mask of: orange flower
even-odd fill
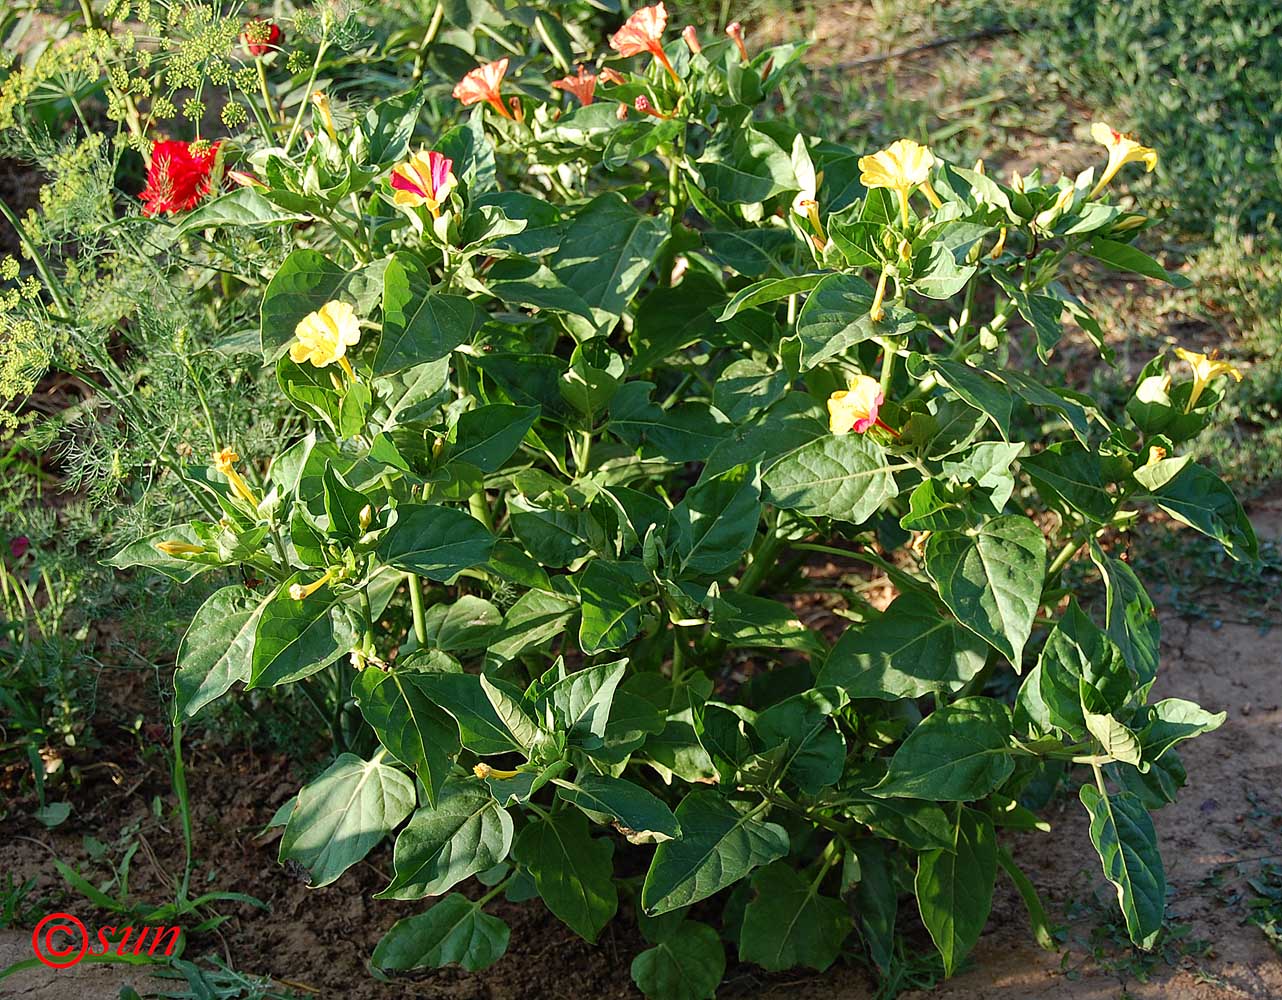
[[[553,82],[551,86],[573,95],[585,106],[593,103],[595,87],[597,80],[596,75],[587,72],[584,66],[580,63],[577,76],[569,76]]]
[[[617,33],[609,38],[610,46],[622,56],[628,57],[649,51],[663,66],[675,82],[680,86],[680,80],[664,52],[662,38],[668,16],[663,2],[643,8],[633,13]]]
[[[485,101],[504,117],[512,118],[500,95],[501,83],[507,71],[509,59],[505,57],[499,60],[477,67],[465,75],[454,88],[452,96],[466,106]]]

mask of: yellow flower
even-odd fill
[[[1152,445],[1149,449],[1145,466],[1152,466],[1165,459],[1168,454],[1167,449],[1159,445]]]
[[[1037,215],[1034,221],[1037,226],[1047,228],[1052,226],[1072,207],[1077,189],[1070,185],[1063,188],[1060,192],[1052,206]]]
[[[1095,141],[1104,145],[1108,150],[1108,162],[1102,176],[1090,193],[1089,198],[1096,198],[1104,188],[1125,164],[1133,162],[1144,162],[1147,172],[1151,172],[1158,164],[1158,153],[1153,149],[1142,145],[1132,137],[1116,131],[1103,122],[1097,122],[1092,125],[1091,134]]]
[[[1229,362],[1218,359],[1216,350],[1208,354],[1190,351],[1178,346],[1175,350],[1176,355],[1191,366],[1194,381],[1190,396],[1184,410],[1189,413],[1207,386],[1212,380],[1225,375],[1232,376],[1237,382],[1241,382],[1243,377],[1241,372]]]
[[[155,548],[164,554],[173,557],[203,554],[206,550],[204,546],[192,544],[179,540],[167,540],[155,544]]]
[[[473,769],[474,774],[478,779],[494,778],[498,780],[505,780],[517,777],[519,772],[511,770],[496,769],[482,762],[475,765]]]
[[[292,600],[299,601],[303,601],[313,593],[325,585],[330,582],[331,576],[330,571],[310,584],[304,585],[295,583],[290,586],[289,591],[289,596]]]
[[[351,379],[355,380],[355,374],[345,356],[347,347],[356,345],[360,339],[359,323],[352,305],[338,300],[331,300],[299,322],[295,330],[296,342],[291,345],[289,354],[294,363],[301,364],[309,361],[314,367],[324,367],[337,362]]]
[[[813,198],[799,197],[793,201],[793,209],[795,213],[807,219],[812,227],[814,243],[817,251],[822,252],[826,246],[827,238],[819,216],[817,203]]]
[[[879,381],[861,373],[850,384],[849,390],[834,391],[827,402],[830,419],[830,432],[837,435],[843,435],[851,431],[862,434],[877,423],[879,407],[885,401]]]
[[[406,161],[393,168],[390,181],[394,194],[393,199],[395,205],[414,207],[426,205],[433,216],[438,217],[440,205],[444,203],[456,185],[456,179],[452,171],[453,161],[436,151],[421,150]]]
[[[861,172],[860,181],[866,188],[885,188],[895,191],[899,199],[902,222],[906,227],[909,221],[908,198],[912,191],[920,185],[932,203],[938,207],[939,200],[929,185],[930,172],[937,162],[930,149],[909,139],[900,139],[885,149],[871,155],[861,157],[858,163]]]
[[[240,457],[231,447],[225,447],[211,457],[217,471],[227,478],[234,492],[247,502],[256,510],[259,504],[258,498],[234,466],[235,462],[239,461]]]

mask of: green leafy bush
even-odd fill
[[[355,113],[320,85],[332,23],[323,11],[291,115],[277,115],[270,76],[246,129],[221,143],[132,144],[150,157],[140,230],[166,254],[166,278],[217,317],[255,314],[260,368],[296,412],[253,450],[211,425],[212,459],[157,450],[156,459],[193,499],[112,557],[115,567],[148,567],[182,583],[225,568],[243,573],[197,611],[178,652],[173,716],[178,724],[233,690],[299,685],[342,752],[279,813],[282,854],[328,885],[386,838],[395,838],[389,898],[434,900],[392,928],[373,955],[382,972],[455,963],[481,970],[504,954],[509,929],[485,908],[494,897],[541,901],[580,936],[593,941],[631,898],[650,946],[631,965],[636,984],[650,997],[712,996],[725,966],[725,942],[763,969],[828,968],[858,937],[875,967],[894,963],[900,898],[910,895],[951,974],[984,928],[999,867],[1017,884],[1039,937],[1049,940],[1042,907],[997,830],[1042,828],[1036,810],[1077,777],[1094,844],[1136,944],[1149,948],[1161,932],[1166,883],[1149,812],[1172,800],[1184,777],[1175,746],[1224,720],[1183,699],[1148,700],[1159,664],[1159,621],[1120,544],[1142,510],[1159,509],[1250,559],[1257,542],[1239,504],[1219,478],[1178,451],[1206,425],[1236,370],[1205,355],[1153,358],[1121,413],[1063,385],[1052,362],[1066,322],[1099,337],[1092,310],[1059,279],[1070,259],[1173,281],[1132,239],[1150,223],[1108,200],[1129,161],[1154,166],[1155,151],[1097,125],[1109,164],[1075,178],[998,180],[904,139],[873,154],[804,134],[769,113],[772,95],[801,52],[786,45],[752,55],[738,25],[718,40],[667,31],[662,5],[636,11],[604,47],[586,8],[563,23],[543,8],[453,10],[448,44],[467,42],[482,63],[456,83],[432,75]],[[895,598],[880,607],[845,589],[847,628],[828,634],[799,620],[807,560],[823,556],[886,574]],[[470,109],[450,128],[425,134],[425,110],[450,92]],[[53,331],[69,323],[47,264],[48,297],[29,307]],[[262,267],[233,249],[279,239],[289,252]],[[430,24],[410,48],[417,71],[438,41]]]

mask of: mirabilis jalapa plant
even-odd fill
[[[1047,831],[1035,810],[1074,783],[1133,941],[1150,948],[1161,932],[1166,884],[1149,813],[1172,800],[1185,775],[1174,745],[1223,722],[1189,701],[1148,699],[1158,668],[1159,620],[1118,544],[1152,506],[1219,541],[1233,557],[1255,557],[1253,530],[1227,486],[1178,450],[1205,426],[1236,368],[1193,351],[1145,365],[1123,414],[1059,384],[1050,362],[1068,320],[1110,357],[1090,308],[1060,280],[1069,260],[1176,281],[1131,241],[1152,222],[1110,200],[1124,164],[1156,165],[1157,153],[1101,124],[1092,130],[1110,156],[1102,174],[1000,181],[904,139],[870,155],[800,133],[762,109],[800,49],[785,45],[752,57],[737,24],[720,40],[667,40],[663,4],[636,11],[609,41],[608,64],[541,78],[539,58],[485,63],[453,87],[469,117],[434,140],[417,135],[423,88],[380,102],[352,126],[336,126],[326,94],[314,94],[314,131],[299,148],[224,149],[244,185],[156,223],[182,233],[294,224],[300,242],[261,293],[261,355],[309,427],[270,456],[221,453],[185,473],[222,517],[174,524],[124,549],[114,560],[186,579],[217,566],[241,567],[255,585],[224,586],[195,615],[177,656],[175,719],[181,721],[233,688],[302,684],[344,751],[280,811],[281,853],[326,886],[388,836],[396,839],[388,898],[432,901],[389,931],[372,958],[383,972],[454,963],[478,971],[504,954],[509,929],[485,908],[495,896],[542,902],[589,941],[630,901],[649,944],[631,969],[649,997],[712,997],[725,967],[724,940],[763,969],[824,968],[858,946],[884,972],[898,962],[897,910],[910,895],[951,974],[984,928],[999,867],[1018,887],[1039,940],[1050,941],[1044,912],[998,830]],[[834,639],[801,623],[787,599],[811,555],[836,556],[887,574],[896,596],[882,609],[847,591],[849,626]],[[473,876],[488,888],[465,896],[456,887]],[[1075,589],[1100,583],[1089,611]]]

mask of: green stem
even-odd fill
[[[25,248],[37,271],[46,286],[53,301],[63,318],[69,319],[71,311],[60,282],[56,278],[49,266],[8,205],[0,198],[0,213],[14,230],[18,238]]]
[[[422,588],[419,577],[414,572],[406,572],[406,580],[410,595],[413,620],[414,634],[420,648],[427,646],[427,636]]]
[[[265,66],[262,56],[255,56],[260,93],[263,99],[265,111],[269,120],[274,124],[279,119],[270,93]]]
[[[435,39],[444,15],[444,2],[438,2],[433,13],[422,41],[415,56],[412,72],[412,79],[418,81],[423,75],[425,62],[428,51]]]
[[[302,126],[303,118],[307,111],[320,66],[328,47],[328,19],[326,19],[321,40],[318,49],[302,99],[292,127],[285,144],[285,153],[289,153]]]
[[[883,356],[880,377],[880,386],[883,396],[888,398],[890,394],[890,388],[897,354],[891,342],[886,339],[883,343]]]
[[[494,528],[493,516],[483,489],[469,495],[469,512],[493,534]]]
[[[741,578],[736,590],[741,593],[748,595],[754,594],[764,581],[769,571],[774,565],[778,554],[786,544],[786,540],[778,532],[779,513],[776,509],[768,518],[767,530],[760,540],[752,555],[751,562]]]
[[[182,752],[182,726],[178,724],[173,727],[173,786],[178,802],[184,841],[184,870],[179,892],[179,903],[186,903],[193,863],[193,834],[188,789]]]

